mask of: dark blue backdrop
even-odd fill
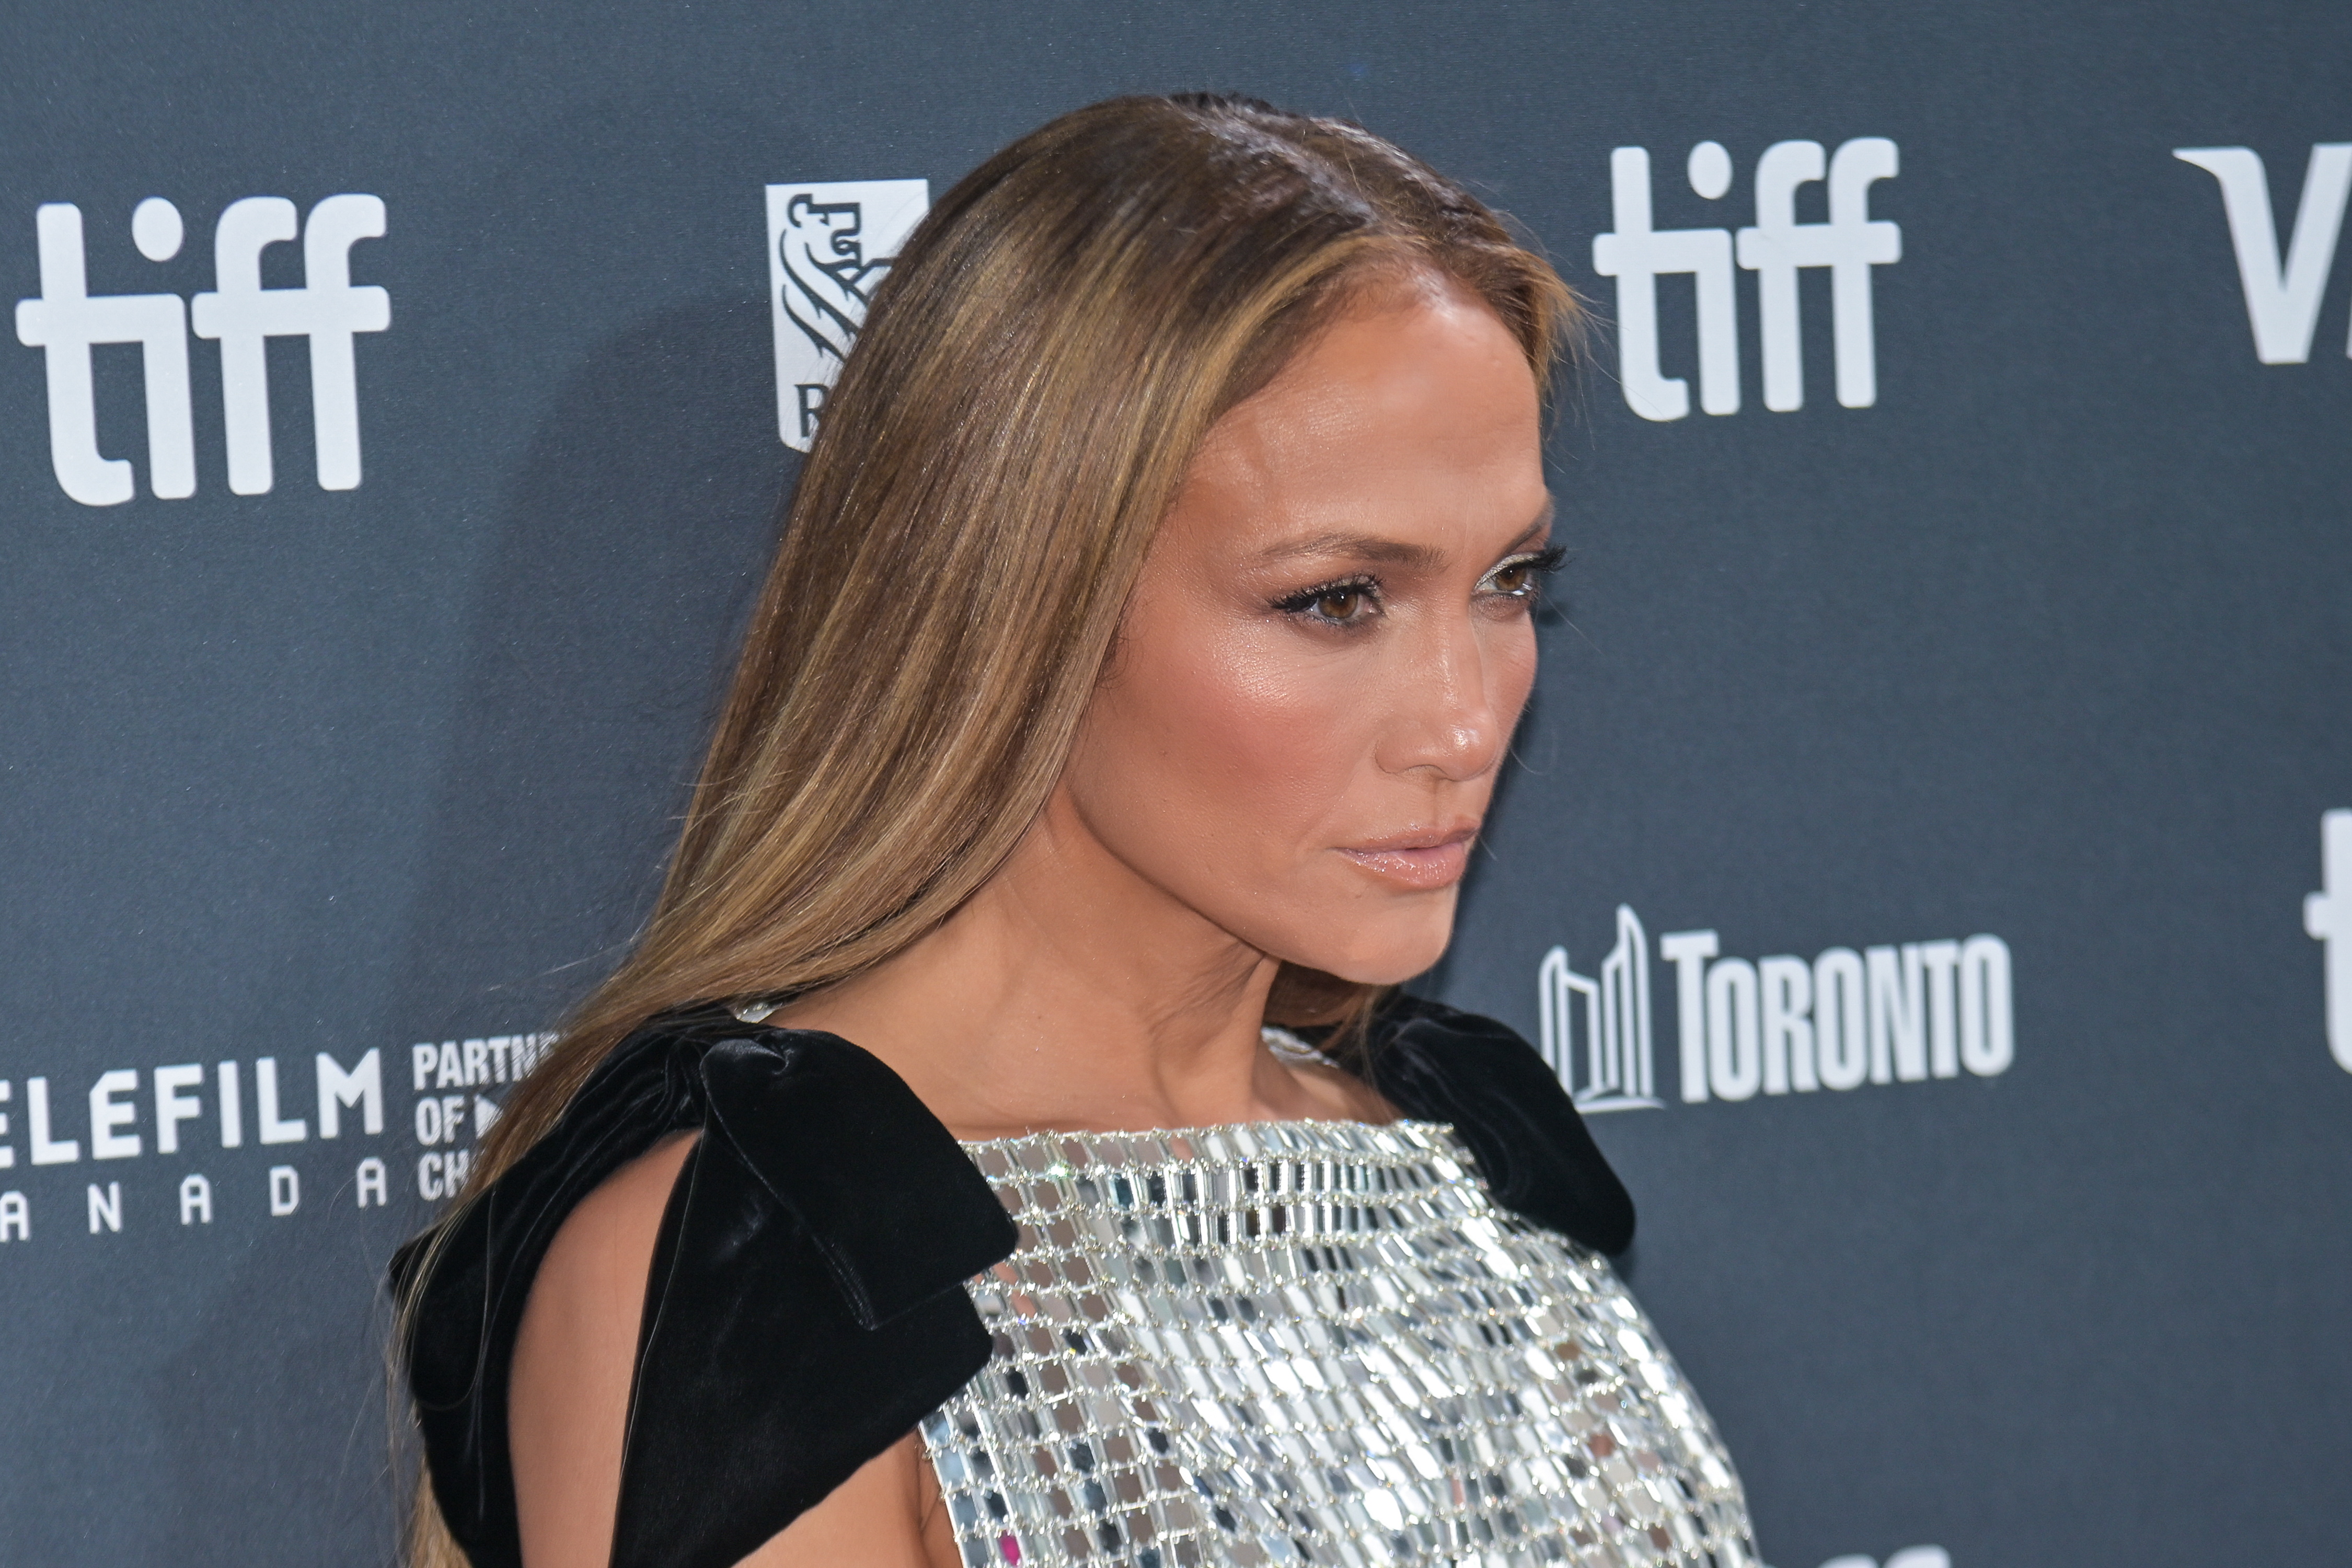
[[[1657,1100],[1595,1117],[1643,1213],[1631,1277],[1722,1423],[1781,1568],[1935,1544],[1958,1567],[2338,1560],[2347,1465],[2351,1078],[2323,1026],[2329,955],[2352,989],[2352,828],[2326,879],[2321,814],[2352,805],[2349,268],[2336,256],[2352,112],[2352,13],[2315,4],[1189,5],[369,6],[41,6],[16,15],[0,64],[0,281],[37,309],[0,359],[0,640],[9,678],[0,731],[0,1561],[54,1563],[378,1563],[391,1554],[377,1277],[502,1092],[496,1068],[607,965],[645,907],[795,458],[780,440],[767,185],[927,179],[934,194],[1018,132],[1111,92],[1213,85],[1363,120],[1510,209],[1612,320],[1552,447],[1572,565],[1515,773],[1437,993],[1542,1032],[1588,1100]],[[1868,278],[1874,400],[1841,405],[1830,267],[1797,272],[1804,405],[1766,406],[1767,273],[1656,278],[1658,374],[1690,384],[1684,418],[1640,416],[1636,281],[1595,271],[1594,237],[1624,234],[1612,153],[1646,149],[1654,225],[1691,254],[1737,257],[1768,147],[1875,139],[1900,154],[1842,230],[1823,184],[1795,187],[1796,247]],[[242,198],[283,197],[301,221],[338,193],[381,198],[383,234],[348,244],[352,284],[385,291],[389,325],[337,340],[330,246],[263,248],[258,285],[182,333],[169,300],[236,292],[220,217]],[[1790,976],[1845,948],[1866,976],[1852,1043],[1888,1080],[1806,1089],[1834,1060]],[[349,340],[363,462],[356,489],[320,487],[312,402]],[[109,507],[71,499],[50,445],[83,411],[137,494]],[[149,304],[77,308],[43,271],[37,208],[77,208],[89,293]],[[259,354],[275,482],[237,494],[226,450],[261,416],[223,385]],[[2276,337],[2310,330],[2300,361],[2258,355],[2248,290]],[[1624,1005],[1598,1041],[1586,1031],[1584,976]],[[1899,229],[1899,259],[1864,259],[1863,220]],[[166,493],[182,405],[194,493]]]

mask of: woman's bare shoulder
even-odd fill
[[[666,1208],[696,1142],[694,1133],[679,1133],[665,1141],[609,1177],[576,1205],[562,1225],[533,1281],[516,1345],[509,1383],[509,1439],[525,1568],[604,1568],[609,1558],[621,1477],[624,1436],[649,1276]],[[852,1478],[744,1561],[744,1568],[951,1568],[957,1555],[937,1503],[937,1490],[914,1434],[865,1464]]]
[[[662,1217],[684,1163],[692,1153],[698,1133],[675,1132],[606,1178],[576,1205],[559,1229],[540,1267],[525,1320],[524,1333],[528,1336],[543,1297],[566,1308],[565,1321],[585,1310],[602,1313],[622,1306],[632,1347]],[[623,1285],[630,1288],[625,1300],[611,1293]]]
[[[693,1134],[679,1134],[663,1142],[604,1181],[567,1215],[538,1268],[516,1341],[509,1376],[509,1434],[520,1526],[527,1568],[600,1564],[608,1558],[620,1479],[624,1430],[651,1262],[669,1194],[694,1145]]]

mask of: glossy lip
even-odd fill
[[[1439,889],[1455,884],[1465,873],[1470,845],[1475,840],[1480,824],[1474,820],[1444,826],[1407,829],[1358,845],[1341,847],[1339,852],[1376,876],[1413,889]]]

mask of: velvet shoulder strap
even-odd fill
[[[507,1379],[527,1292],[556,1230],[586,1193],[671,1131],[702,1129],[664,1215],[648,1286],[625,1444],[613,1568],[730,1568],[916,1425],[985,1364],[991,1346],[961,1284],[1013,1250],[1014,1226],[952,1136],[880,1060],[830,1034],[749,1027],[717,1011],[660,1022],[625,1041],[581,1089],[557,1125],[457,1217],[428,1272],[420,1237],[394,1260],[394,1289],[411,1304],[406,1359],[436,1501],[475,1568],[522,1568],[508,1436]]]
[[[1492,1197],[1502,1206],[1605,1253],[1621,1254],[1632,1242],[1635,1221],[1633,1201],[1596,1144],[1556,1073],[1524,1038],[1500,1022],[1400,994],[1384,1005],[1373,1019],[1366,1051],[1370,1082],[1387,1100],[1411,1119],[1451,1123],[1471,1150]]]

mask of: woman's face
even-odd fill
[[[1214,925],[1263,953],[1360,982],[1397,983],[1433,965],[1448,942],[1461,879],[1537,667],[1532,600],[1549,559],[1536,383],[1518,344],[1488,308],[1457,285],[1423,281],[1382,293],[1344,315],[1262,392],[1234,409],[1213,428],[1154,543],[1131,601],[1112,669],[1094,699],[1063,784],[1069,805],[1113,857]]]

